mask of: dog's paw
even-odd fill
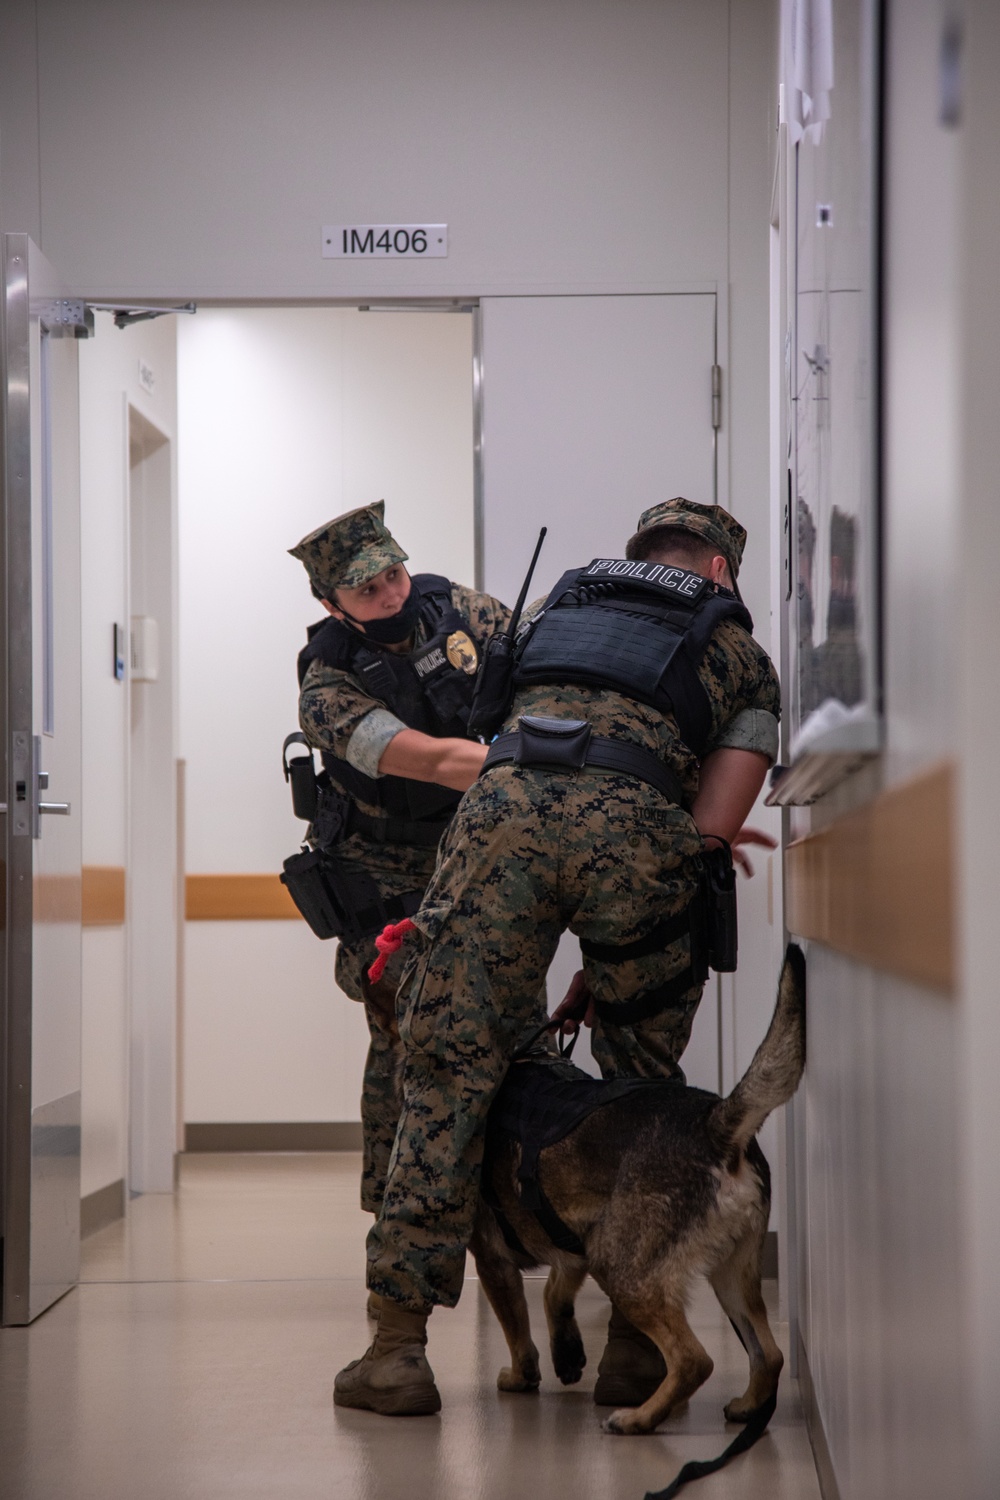
[[[586,1364],[586,1356],[579,1330],[575,1329],[571,1332],[560,1332],[551,1340],[551,1354],[556,1375],[562,1384],[571,1385],[579,1382]]]
[[[740,1423],[746,1423],[760,1408],[761,1402],[756,1402],[744,1395],[728,1403],[724,1408],[724,1417],[727,1422]]]
[[[504,1367],[499,1373],[497,1379],[497,1386],[500,1391],[511,1393],[534,1393],[538,1391],[541,1380],[540,1372],[537,1363],[527,1365],[521,1370],[516,1372],[510,1367]]]
[[[651,1432],[655,1429],[640,1419],[638,1409],[632,1408],[621,1408],[610,1415],[601,1425],[604,1432],[616,1435],[642,1435]]]

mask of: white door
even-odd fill
[[[715,503],[715,475],[711,383],[715,352],[716,297],[691,295],[488,298],[482,304],[484,555],[486,587],[511,603],[516,596],[540,525],[550,527],[535,577],[534,597],[545,592],[566,568],[598,556],[621,556],[643,508],[679,493],[701,503]]]
[[[543,596],[564,570],[598,556],[621,557],[641,511],[676,494],[707,505],[715,502],[715,436],[712,407],[712,373],[716,358],[716,297],[710,293],[668,295],[487,298],[482,301],[482,392],[483,547],[485,588],[511,604],[516,598],[540,525],[550,528],[528,598]],[[717,992],[714,983],[708,987],[683,1064],[690,1082],[715,1089],[719,1080]],[[578,943],[567,935],[549,977],[550,1002],[561,995],[579,961]]]
[[[3,833],[7,896],[2,973],[4,1030],[2,1143],[3,1323],[26,1324],[75,1284],[78,1277],[80,1212],[81,790],[79,412],[76,332],[83,332],[82,307],[67,300],[52,269],[25,235],[6,235],[3,244],[4,509],[2,704],[6,799]]]

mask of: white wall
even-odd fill
[[[170,436],[175,432],[175,324],[170,317],[118,331],[107,313],[96,314],[95,337],[80,344],[83,757],[83,864],[124,868],[127,864],[128,683],[114,679],[112,664],[113,624],[128,622],[128,465],[127,400]],[[127,1176],[128,1018],[125,927],[103,927],[83,930],[82,1135],[82,1190],[85,1195]],[[139,385],[139,359],[155,372],[152,395]]]
[[[42,247],[81,292],[236,298],[353,296],[358,293],[529,291],[593,287],[637,290],[726,277],[728,136],[729,0],[529,0],[477,5],[460,0],[346,0],[320,5],[304,0],[224,0],[136,6],[133,0],[37,0],[41,130],[35,161],[30,61],[11,57],[20,161],[12,162],[9,188],[25,228],[43,233]],[[448,222],[451,250],[446,260],[394,261],[368,268],[321,258],[321,225],[332,222],[416,222]],[[738,0],[766,34],[772,7],[757,0]],[[33,0],[11,0],[10,30]]]
[[[341,994],[333,981],[334,943],[319,941],[303,923],[287,921],[188,922],[185,936],[184,1119],[200,1123],[316,1121],[358,1121],[362,1071],[369,1040],[362,1007]],[[295,852],[296,829],[290,825],[282,853]]]
[[[1000,971],[1000,927],[996,913],[996,893],[1000,886],[1000,849],[995,833],[1000,820],[1000,791],[996,771],[996,747],[1000,739],[1000,695],[997,690],[996,652],[1000,629],[1000,593],[996,586],[996,560],[1000,553],[1000,511],[996,495],[1000,460],[1000,295],[996,273],[996,247],[1000,237],[1000,95],[995,84],[1000,72],[1000,12],[992,0],[975,0],[965,8],[964,119],[967,131],[962,160],[964,230],[958,266],[962,294],[961,317],[959,482],[958,494],[962,520],[960,567],[963,584],[960,691],[963,762],[960,789],[960,880],[964,994],[959,1063],[962,1084],[958,1106],[961,1141],[965,1314],[962,1331],[968,1360],[969,1423],[976,1466],[973,1493],[982,1500],[1000,1493],[1000,1448],[996,1436],[996,1392],[1000,1384],[1000,1282],[996,1274],[997,1245],[1000,1241],[1000,1174],[996,1169],[996,1145],[1000,1135],[1000,1090],[997,1086],[997,1060],[1000,1056],[1000,1007],[997,1003],[997,976]]]
[[[309,623],[322,616],[303,569],[286,551],[310,530],[347,509],[384,497],[387,523],[410,556],[411,572],[433,570],[470,583],[473,573],[472,444],[472,318],[462,313],[361,313],[353,309],[229,309],[205,309],[179,326],[181,739],[186,768],[186,859],[189,873],[276,873],[302,837],[280,769],[281,740],[298,725],[295,661]],[[361,1009],[334,990],[332,943],[321,943],[301,922],[188,922],[185,985],[185,1119],[196,1122],[354,1120],[367,1035]]]
[[[969,304],[961,263],[995,234],[997,149],[994,70],[982,72],[978,114],[967,98],[960,130],[941,124],[939,63],[945,11],[935,0],[897,0],[888,7],[886,128],[883,557],[886,751],[877,768],[852,778],[797,822],[814,829],[945,758],[957,764],[965,811],[957,826],[962,894],[976,905],[963,911],[957,996],[910,984],[812,944],[809,953],[809,1045],[806,1083],[795,1104],[802,1245],[801,1330],[842,1500],[995,1495],[995,1407],[997,1303],[995,1290],[996,980],[998,960],[994,890],[986,874],[996,864],[995,509],[996,407],[979,412],[977,492],[966,494],[963,467],[968,394],[980,388],[967,348],[974,327],[980,360],[988,347],[996,401],[995,352],[978,329],[981,314],[995,333],[998,296],[981,262],[977,304]],[[994,1469],[994,1481],[978,1488],[971,1461],[977,1372],[982,1380],[982,1432]],[[972,204],[989,203],[993,227],[971,239]],[[979,135],[987,90],[993,119],[990,153]],[[975,188],[964,159],[973,142],[983,154]],[[975,1165],[962,1160],[967,1138],[979,1144]],[[978,1072],[981,1091],[973,1108],[968,1081]],[[991,1307],[991,1344],[980,1309]],[[967,56],[977,44],[975,31],[966,36]]]

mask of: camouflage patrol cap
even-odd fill
[[[405,562],[409,556],[398,545],[384,524],[384,500],[353,510],[327,523],[308,535],[289,551],[292,556],[303,561],[315,593],[321,598],[331,598],[338,587],[353,588],[359,586],[395,564]]]
[[[738,573],[747,537],[746,529],[721,506],[700,504],[679,496],[648,508],[640,516],[636,532],[629,545],[644,532],[659,527],[676,527],[693,533],[712,545],[728,561],[734,580]]]

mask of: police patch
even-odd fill
[[[651,586],[692,602],[701,598],[709,587],[709,581],[703,576],[675,566],[648,561],[597,558],[580,573],[581,580],[600,579]]]
[[[475,645],[468,635],[462,630],[453,631],[447,638],[446,645],[447,658],[452,667],[459,669],[470,675],[476,672],[478,664],[478,658]]]
[[[422,655],[413,659],[413,666],[419,679],[423,679],[444,665],[445,658],[440,648],[434,645]]]

